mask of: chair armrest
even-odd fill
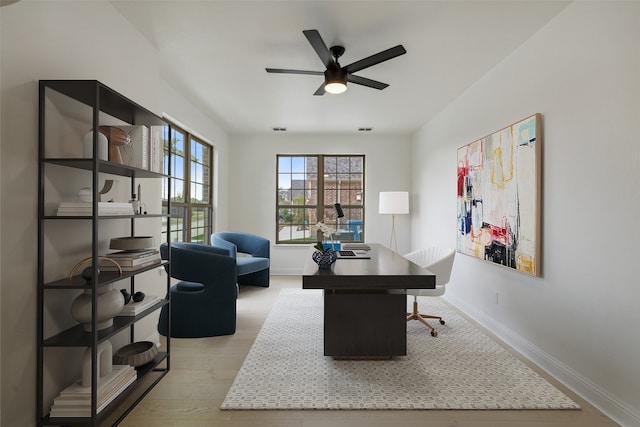
[[[236,263],[234,258],[208,250],[194,250],[178,247],[172,247],[171,252],[171,277],[185,281],[201,283],[206,286],[222,284],[231,287],[235,293],[236,275]],[[198,245],[208,249],[209,247],[205,245]]]
[[[214,233],[211,237],[211,247],[216,247],[214,248],[226,250],[229,256],[236,258],[237,256],[237,246],[232,242],[224,239],[218,236]]]
[[[227,248],[234,257],[237,256],[237,252],[241,252],[249,254],[255,257],[270,258],[270,241],[267,239],[257,235],[241,232],[216,232],[211,235],[211,243],[213,246]]]
[[[182,242],[175,242],[170,244],[172,249],[177,248],[198,251],[208,253],[212,253],[221,255],[230,256],[228,250],[203,244],[198,243]],[[167,259],[167,243],[162,243],[160,250],[162,259]]]
[[[270,258],[270,242],[268,239],[257,236],[255,236],[251,243],[248,253],[251,253],[252,256],[266,258]]]

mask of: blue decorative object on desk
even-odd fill
[[[323,252],[316,251],[312,253],[312,258],[318,265],[320,270],[329,270],[337,258],[337,256],[335,252],[331,250],[327,250]]]
[[[322,245],[325,251],[330,250],[335,251],[339,251],[341,248],[341,243],[339,242],[327,243],[323,242]]]

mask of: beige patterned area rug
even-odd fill
[[[436,339],[417,321],[408,322],[407,355],[389,360],[337,360],[323,355],[323,298],[320,290],[283,289],[222,404],[221,409],[271,410],[288,409],[504,409],[580,409],[576,403],[437,298],[418,297],[421,311],[442,314],[447,323],[443,326],[438,325],[439,334]]]

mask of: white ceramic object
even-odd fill
[[[93,193],[91,188],[89,187],[84,187],[79,190],[77,194],[79,199],[83,202],[91,203],[93,199]]]
[[[98,159],[108,161],[108,140],[106,136],[102,133],[98,131]],[[89,131],[84,135],[83,154],[83,158],[93,158],[93,131]]]
[[[113,325],[113,318],[120,313],[124,306],[124,298],[120,290],[114,289],[112,285],[109,285],[98,288],[97,307],[97,329],[100,330],[107,328]],[[82,325],[85,332],[92,332],[92,317],[91,313],[92,299],[92,294],[90,289],[81,294],[72,302],[71,309],[71,316]]]

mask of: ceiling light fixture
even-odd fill
[[[325,91],[331,94],[339,94],[345,92],[347,89],[347,72],[343,69],[328,69],[324,71],[325,77],[325,83],[324,87]]]

